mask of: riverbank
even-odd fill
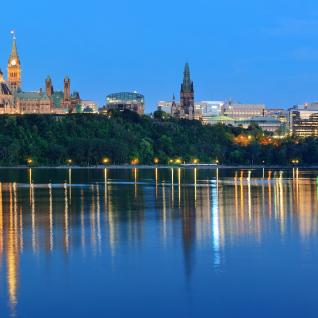
[[[192,169],[196,168],[209,170],[224,169],[243,169],[247,170],[266,169],[290,169],[294,168],[305,169],[318,169],[318,165],[304,166],[282,165],[268,165],[270,166],[262,165],[207,165],[203,164],[193,165],[128,165],[100,165],[84,166],[72,165],[50,166],[30,166],[26,165],[16,166],[0,166],[0,170],[7,169],[30,169],[28,168],[37,169],[98,169],[152,169],[156,169],[154,168],[163,169],[179,168],[186,169]]]

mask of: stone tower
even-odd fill
[[[194,91],[193,82],[191,81],[190,74],[189,64],[187,63],[185,64],[183,82],[181,85],[180,98],[180,107],[184,117],[190,119],[191,121],[194,117]]]
[[[66,76],[64,79],[64,101],[69,101],[70,99],[70,78]]]
[[[51,78],[52,77],[48,76],[45,81],[46,93],[46,94],[49,98],[52,97],[54,90],[53,92],[53,87]]]
[[[16,39],[15,35],[14,34],[13,39],[11,53],[8,61],[7,74],[8,83],[10,88],[13,93],[18,91],[21,87],[21,65],[19,57],[17,50]]]

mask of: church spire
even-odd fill
[[[194,91],[193,82],[191,81],[189,64],[187,63],[186,62],[184,69],[183,81],[181,85],[180,98],[180,107],[186,119],[193,119],[194,117]]]
[[[193,88],[193,85],[190,76],[190,70],[189,65],[190,64],[186,63],[184,69],[184,74],[183,79],[182,90],[185,92],[191,92]]]

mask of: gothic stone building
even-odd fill
[[[180,96],[180,105],[175,104],[177,103],[173,99],[172,108],[172,114],[174,117],[181,118],[185,118],[190,120],[194,119],[195,112],[194,105],[194,88],[192,80],[191,82],[189,65],[187,62],[185,65],[184,72],[183,81],[181,85]]]
[[[4,81],[2,71],[0,75],[0,114],[63,114],[74,112],[80,103],[80,97],[77,92],[71,93],[71,85],[69,77],[65,77],[64,82],[64,91],[54,91],[51,78],[49,76],[45,82],[45,91],[30,92],[26,92],[21,89],[22,82],[21,77],[21,64],[17,48],[16,39],[14,35],[11,52],[7,66],[8,78],[7,82]]]

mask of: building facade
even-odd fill
[[[225,103],[223,107],[223,115],[233,118],[235,120],[248,120],[254,117],[264,116],[265,110],[265,105],[261,104],[246,104],[236,103],[231,101],[226,103]]]
[[[290,134],[297,137],[304,137],[302,138],[311,137],[318,137],[318,103],[313,103],[311,104],[299,105],[294,107],[289,110],[289,126]]]
[[[7,82],[4,80],[2,72],[0,68],[0,114],[13,114],[17,112],[14,102],[13,95]]]
[[[144,110],[145,102],[144,95],[140,94],[136,92],[121,92],[119,93],[115,93],[111,94],[106,97],[106,109],[109,110],[120,110],[118,111],[129,110],[137,113],[140,115],[144,114]]]
[[[98,106],[94,101],[90,100],[81,100],[80,107],[80,112],[85,113],[98,113]]]
[[[247,120],[243,120],[235,122],[235,126],[239,126],[246,129],[252,124],[256,124],[257,125],[264,131],[271,132],[275,132],[284,125],[281,121],[271,116],[257,116]]]
[[[39,92],[17,92],[14,97],[15,99],[15,105],[18,111],[18,113],[23,114],[50,114],[51,112],[51,105],[50,100],[46,94],[41,91]]]

